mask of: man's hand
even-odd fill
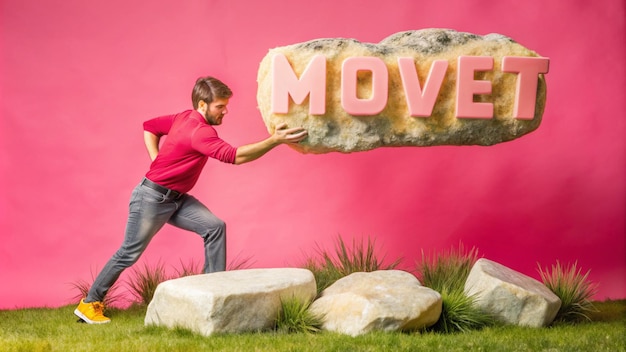
[[[309,133],[301,127],[287,128],[287,123],[280,123],[276,128],[274,132],[273,136],[277,143],[281,144],[284,143],[297,143],[303,140]]]
[[[280,123],[276,128],[273,134],[269,137],[262,141],[242,146],[237,148],[237,152],[235,160],[235,164],[243,164],[257,159],[262,156],[275,147],[281,144],[290,144],[300,142],[308,135],[307,131],[300,127],[292,128],[287,128],[287,123]]]

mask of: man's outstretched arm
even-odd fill
[[[287,128],[287,124],[283,123],[276,127],[274,134],[264,140],[254,143],[238,147],[236,154],[235,163],[237,165],[249,162],[257,159],[264,155],[278,145],[288,143],[297,143],[307,137],[307,131],[299,127],[295,128]]]

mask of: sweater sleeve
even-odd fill
[[[192,148],[203,154],[226,163],[234,164],[236,156],[237,149],[226,142],[219,137],[216,130],[212,127],[207,125],[196,130],[192,137]]]
[[[144,130],[152,133],[159,137],[163,136],[168,134],[171,128],[174,121],[175,115],[167,115],[148,120],[143,123]]]

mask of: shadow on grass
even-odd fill
[[[626,299],[622,300],[616,300],[598,301],[592,302],[595,310],[588,314],[591,322],[610,322],[622,320],[626,320]]]

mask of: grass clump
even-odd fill
[[[130,278],[127,282],[130,292],[136,299],[136,302],[141,305],[147,305],[151,302],[157,287],[160,283],[170,279],[166,272],[165,265],[159,260],[155,265],[151,266],[144,262],[142,266],[132,268],[132,273]]]
[[[78,302],[82,299],[87,297],[89,291],[95,278],[93,271],[91,273],[91,281],[87,281],[81,279],[71,283],[72,289],[77,292],[72,298],[71,296],[71,302]],[[103,304],[107,307],[117,307],[121,306],[121,302],[124,301],[124,296],[120,292],[120,288],[121,286],[117,281],[109,290],[107,295],[104,300]]]
[[[442,312],[437,322],[428,329],[432,331],[445,333],[466,332],[473,330],[478,330],[493,324],[494,320],[488,315],[478,309],[475,305],[475,300],[473,296],[469,296],[460,291],[441,291],[442,301]]]
[[[318,258],[308,257],[303,267],[312,271],[316,280],[318,294],[339,279],[355,272],[370,272],[380,270],[391,270],[398,266],[402,259],[398,259],[389,264],[385,264],[385,257],[379,257],[376,253],[375,241],[368,237],[367,242],[362,239],[358,241],[354,238],[350,247],[347,245],[342,238],[338,236],[335,242],[334,251],[329,251],[322,248],[318,245],[317,250]]]
[[[281,311],[276,320],[276,331],[284,333],[315,333],[321,331],[322,319],[318,316],[312,313],[309,309],[312,302],[294,296],[289,298],[281,299]]]
[[[422,252],[422,261],[418,265],[418,271],[422,284],[440,293],[442,297],[442,312],[437,322],[429,330],[443,333],[462,332],[483,328],[493,322],[491,318],[475,306],[475,297],[466,295],[464,289],[465,282],[472,267],[478,258],[477,248],[472,248],[467,252],[461,243],[458,248],[432,256],[427,256]]]
[[[180,260],[180,267],[174,269],[176,274],[175,277],[183,277],[197,275],[201,274],[204,271],[200,263],[200,262],[193,260],[193,259],[186,263]]]
[[[174,268],[176,274],[173,278],[177,278],[195,275],[203,274],[204,269],[201,264],[201,263],[192,259],[192,260],[186,263],[180,259],[180,268]],[[252,256],[248,257],[241,257],[239,253],[237,256],[227,263],[226,269],[227,271],[247,269],[251,267],[254,263]]]
[[[596,311],[590,299],[597,293],[597,285],[588,280],[589,271],[583,274],[580,268],[577,267],[577,261],[573,265],[563,266],[559,261],[549,269],[547,268],[543,269],[539,265],[538,270],[542,281],[561,301],[561,306],[555,318],[554,322],[574,323],[586,320],[590,320],[590,313]]]
[[[459,244],[458,248],[453,248],[448,251],[444,251],[436,255],[427,255],[422,251],[422,260],[418,267],[418,271],[422,284],[437,291],[463,291],[466,280],[474,264],[478,259],[478,251],[474,247],[467,252],[463,245]]]
[[[245,257],[241,257],[241,253],[240,253],[232,259],[232,260],[228,262],[226,269],[228,271],[247,269],[252,267],[254,263],[253,258],[252,256]]]

